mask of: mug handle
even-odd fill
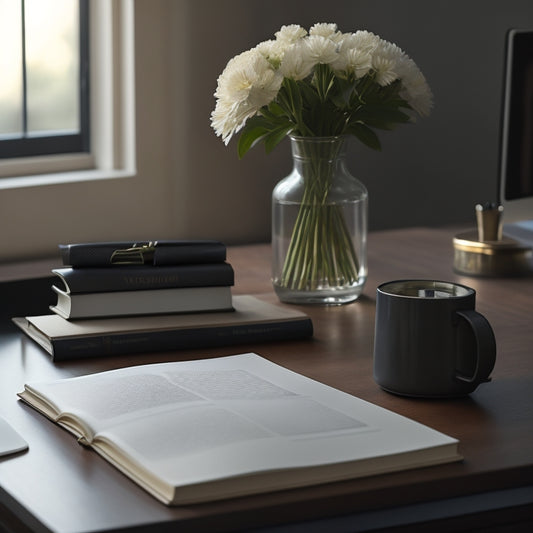
[[[463,310],[455,312],[465,319],[470,326],[475,338],[476,346],[476,357],[475,370],[473,376],[465,376],[456,372],[456,378],[461,381],[469,383],[474,383],[478,384],[482,382],[490,381],[489,376],[494,366],[496,357],[496,343],[493,331],[489,323],[485,317],[479,313],[473,310]]]

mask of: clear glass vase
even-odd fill
[[[367,276],[366,246],[367,242],[367,214],[368,194],[364,185],[348,172],[346,165],[346,137],[290,137],[294,165],[291,174],[279,182],[274,189],[272,199],[272,246],[273,254],[272,279],[274,288],[280,300],[285,303],[338,305],[356,300],[362,292]]]

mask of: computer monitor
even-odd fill
[[[533,239],[533,29],[529,30],[512,29],[507,32],[506,39],[505,71],[503,93],[499,187],[500,202],[503,207],[504,232],[511,233],[522,238],[522,230],[531,230]]]

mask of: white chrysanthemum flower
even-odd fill
[[[331,40],[337,43],[341,41],[343,34],[339,31],[337,31],[337,25],[333,23],[318,23],[311,27],[309,31],[309,35],[317,35]]]
[[[258,44],[255,48],[258,51],[265,57],[275,69],[278,68],[289,45],[283,42],[276,40],[268,40]]]
[[[395,63],[391,60],[383,57],[377,56],[372,59],[372,65],[375,72],[375,81],[381,86],[386,86],[390,84],[398,78],[398,76],[394,69]]]
[[[283,76],[297,81],[305,79],[306,77],[310,75],[315,65],[314,61],[310,58],[305,42],[302,40],[293,44],[286,50],[279,69]]]
[[[233,135],[238,129],[243,119],[235,113],[233,108],[234,106],[231,102],[223,100],[218,100],[214,110],[211,114],[211,125],[217,136],[220,136],[225,143],[227,145]]]
[[[337,44],[333,41],[319,35],[311,35],[304,40],[305,48],[305,52],[307,56],[307,60],[312,62],[315,64],[331,64],[335,62],[338,57]]]
[[[296,80],[303,80],[312,73],[314,67],[318,64],[331,64],[337,59],[338,55],[336,49],[336,45],[333,41],[317,35],[313,35],[300,40],[295,43],[286,50],[285,54],[280,66],[280,70],[284,77],[290,78]]]
[[[247,120],[257,114],[262,107],[275,100],[285,77],[300,82],[302,92],[316,90],[312,76],[314,69],[321,64],[329,65],[333,71],[333,76],[361,79],[368,75],[380,86],[385,87],[398,80],[398,94],[414,111],[422,116],[428,115],[431,109],[433,96],[424,77],[414,62],[397,46],[366,30],[343,34],[338,30],[336,24],[316,23],[308,32],[299,25],[284,25],[275,35],[275,39],[259,43],[256,47],[233,58],[219,77],[215,96],[217,100],[211,119],[212,127],[227,145],[233,135],[245,126]],[[329,86],[333,90],[326,95],[331,101],[326,113],[337,114],[339,91],[346,87],[342,84]],[[305,130],[320,132],[325,117],[309,115],[304,118],[312,123],[297,125]],[[401,102],[387,102],[389,92],[385,90],[381,101],[380,91],[376,91],[376,105],[392,105],[400,108]],[[280,100],[278,108],[286,120],[293,121],[294,112],[284,108],[285,102]],[[356,85],[365,91],[367,85]],[[256,132],[250,132],[248,139],[254,136]]]
[[[374,51],[372,58],[372,66],[376,75],[376,81],[379,85],[384,86],[388,85],[400,77],[398,70],[399,65],[403,58],[404,54],[400,48],[393,44],[383,40],[380,40]]]
[[[432,105],[433,96],[424,77],[413,60],[396,45],[383,40],[377,51],[376,62],[382,62],[382,81],[389,79],[395,74],[397,79],[400,79],[402,83],[402,89],[400,95],[414,110],[422,116],[429,115]],[[389,68],[384,67],[386,62]],[[381,83],[382,86],[388,83]]]
[[[372,57],[370,53],[355,48],[342,50],[339,54],[339,59],[332,65],[335,70],[343,72],[347,74],[354,74],[355,78],[360,78],[368,74],[372,67]]]
[[[218,85],[215,94],[217,101],[215,109],[212,114],[212,125],[217,135],[221,136],[225,143],[228,144],[233,134],[240,130],[244,125],[247,119],[255,115],[261,107],[268,104],[275,98],[282,82],[282,76],[272,68],[270,64],[259,51],[253,49],[242,53],[231,60],[218,79]]]
[[[419,114],[422,116],[427,116],[429,115],[433,105],[433,96],[431,91],[424,76],[413,63],[415,70],[409,76],[404,79],[402,77],[402,89],[400,92],[400,96],[407,101],[412,108]]]
[[[370,53],[374,52],[374,51],[379,44],[381,40],[378,36],[371,32],[364,30],[358,30],[349,37],[351,46]]]
[[[282,26],[280,30],[274,34],[277,40],[288,45],[293,44],[307,35],[307,31],[302,27],[298,25],[295,24],[291,25],[286,25]]]
[[[338,49],[338,54],[337,58],[332,64],[332,68],[337,71],[346,75],[350,74],[354,74],[356,78],[362,77],[368,73],[372,67],[372,57],[370,47],[363,43],[363,46],[359,46],[360,39],[354,34],[344,34],[343,38],[339,44]]]

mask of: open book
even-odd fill
[[[322,483],[460,460],[457,449],[458,441],[411,420],[288,370],[253,353],[186,362],[175,362],[137,366],[50,382],[27,384],[19,396],[30,405],[75,435],[81,444],[88,445],[154,496],[166,504],[186,504]]]

